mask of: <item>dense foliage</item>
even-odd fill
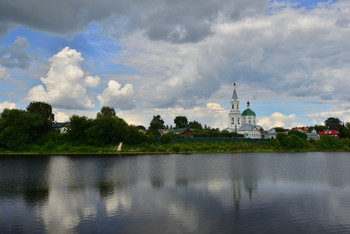
[[[242,138],[239,134],[225,130],[221,131],[217,128],[204,127],[197,121],[188,121],[185,116],[177,116],[174,121],[177,127],[189,127],[194,134],[194,138],[184,138],[175,134],[171,127],[164,127],[164,121],[160,115],[153,116],[147,131],[145,127],[128,125],[124,120],[116,116],[114,109],[109,107],[103,107],[95,119],[74,115],[70,117],[67,133],[61,133],[51,127],[54,117],[51,105],[41,102],[33,102],[28,105],[27,110],[5,109],[0,115],[0,152],[19,152],[50,153],[81,152],[90,153],[115,152],[119,143],[124,142],[122,152],[161,152],[165,153],[176,152],[264,152],[287,151],[308,151],[331,150],[350,150],[350,123],[340,125],[338,120],[332,117],[326,120],[327,127],[334,126],[340,129],[342,139],[338,139],[325,135],[319,140],[307,140],[307,135],[301,131],[295,130],[286,131],[281,128],[276,128],[278,133],[275,140],[256,141]],[[308,130],[314,129],[318,131],[323,130],[324,126],[316,125]],[[160,136],[159,129],[165,129],[169,132]]]

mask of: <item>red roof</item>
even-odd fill
[[[334,130],[327,130],[323,131],[317,134],[322,135],[337,135],[341,132]]]
[[[308,127],[293,127],[292,130],[296,130],[299,129],[303,131],[303,132],[307,132],[308,131]]]

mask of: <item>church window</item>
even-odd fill
[[[232,109],[234,109],[234,103],[232,106]]]
[[[231,119],[231,123],[233,126],[234,122],[234,118]]]
[[[239,104],[237,104],[237,109],[239,109]]]
[[[240,124],[240,118],[238,118],[238,124]]]

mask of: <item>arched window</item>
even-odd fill
[[[238,124],[240,124],[240,118],[238,118]]]
[[[234,118],[231,119],[231,124],[234,125]]]
[[[232,104],[232,109],[234,109],[234,104]]]

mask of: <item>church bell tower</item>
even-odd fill
[[[228,115],[229,119],[228,128],[232,133],[232,131],[237,132],[237,131],[241,126],[242,124],[241,113],[239,109],[239,102],[236,90],[236,85],[235,83],[233,84],[234,88],[232,98],[230,102],[231,106],[230,111]]]

